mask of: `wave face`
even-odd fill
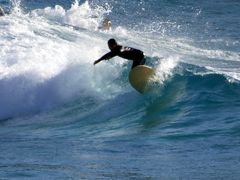
[[[10,179],[119,179],[239,179],[240,157],[240,56],[239,13],[240,3],[236,1],[223,1],[205,2],[152,0],[112,1],[114,0],[78,1],[55,0],[50,2],[44,0],[30,1],[11,0],[11,1],[0,0],[0,5],[6,12],[5,16],[0,17],[0,157],[0,177]],[[152,91],[144,95],[139,94],[129,85],[128,76],[131,66],[131,62],[117,57],[93,66],[93,62],[109,50],[106,43],[109,38],[114,38],[121,44],[143,50],[146,55],[147,64],[156,70]],[[111,30],[100,29],[105,18],[112,20]]]

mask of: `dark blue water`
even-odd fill
[[[240,175],[240,31],[240,2],[236,0],[188,1],[168,0],[115,1],[111,0],[81,1],[54,0],[49,2],[44,0],[14,0],[8,1],[0,0],[0,5],[6,12],[6,16],[0,18],[0,179],[170,179],[217,179],[238,180]],[[131,62],[117,57],[111,60],[93,66],[94,61],[109,50],[106,43],[109,38],[114,38],[121,44],[138,48],[144,51],[147,57],[147,64],[156,70],[154,89],[150,94],[141,95],[129,85],[128,78]],[[112,26],[111,30],[98,30],[105,18],[111,19]]]

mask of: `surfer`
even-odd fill
[[[98,29],[106,30],[110,30],[112,26],[112,22],[107,18],[103,20],[105,21],[102,22],[102,26],[98,27]]]
[[[140,50],[129,47],[124,47],[118,44],[117,43],[115,39],[109,39],[108,44],[108,48],[109,46],[110,51],[94,62],[94,66],[95,65],[103,60],[107,60],[112,58],[116,56],[117,56],[121,57],[125,59],[131,60],[133,61],[132,68],[132,69],[137,66],[140,65],[144,65],[145,63],[144,53]]]

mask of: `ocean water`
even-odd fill
[[[240,18],[240,0],[185,1],[181,0],[133,0],[129,1],[103,0],[88,1],[52,0],[0,0],[0,6],[6,11],[6,15],[0,18],[0,179],[128,179],[201,180],[238,180],[240,176]],[[129,85],[128,76],[131,66],[131,62],[117,57],[93,66],[93,62],[109,50],[106,41],[113,37],[121,44],[137,48],[145,52],[148,65],[156,69],[154,92],[142,96]],[[112,20],[112,28],[108,30],[98,30],[105,18]]]

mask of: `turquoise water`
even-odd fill
[[[0,179],[170,179],[226,179],[235,180],[239,179],[240,159],[240,59],[239,10],[240,4],[237,0],[201,2],[156,0],[146,1],[114,1],[110,0],[86,1],[38,1],[0,0],[0,4],[8,14],[0,19]],[[147,57],[147,64],[155,68],[157,73],[155,79],[156,85],[153,92],[142,96],[128,84],[128,73],[131,67],[131,62],[117,57],[111,60],[93,66],[94,61],[109,50],[106,43],[109,38],[115,38],[119,43],[143,50]],[[112,29],[104,32],[98,28],[106,17],[112,20]]]

